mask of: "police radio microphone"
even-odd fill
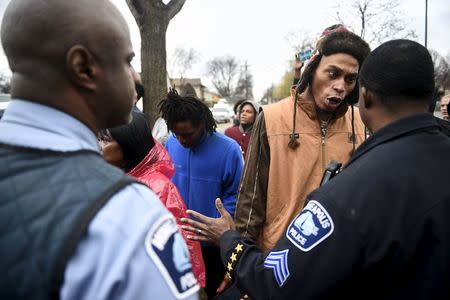
[[[325,170],[321,181],[320,186],[324,185],[326,183],[339,173],[341,172],[342,163],[340,163],[334,160],[332,160],[328,165]]]

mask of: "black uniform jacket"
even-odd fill
[[[262,253],[251,240],[242,238],[236,231],[228,231],[221,238],[222,259],[230,276],[240,290],[255,299],[327,299],[341,296],[345,299],[450,299],[450,140],[431,115],[421,114],[396,121],[378,131],[361,145],[343,171],[326,184],[310,194],[306,206],[294,220],[272,251]]]

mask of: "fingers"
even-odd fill
[[[199,220],[203,223],[207,223],[208,222],[210,218],[202,214],[192,210],[186,210],[186,213]]]
[[[220,198],[217,198],[216,201],[216,207],[220,214],[222,219],[224,219],[227,223],[227,225],[229,229],[235,229],[235,225],[233,221],[233,217],[230,214],[225,208]]]
[[[222,203],[220,198],[216,198],[215,202],[216,206],[217,209],[222,217],[228,215],[226,214],[230,215],[229,214],[226,210],[223,205],[223,203]]]
[[[180,227],[184,230],[191,232],[195,234],[202,235],[204,234],[204,231],[201,229],[190,226],[184,225],[183,225]]]
[[[204,236],[194,235],[187,235],[186,238],[190,240],[197,241],[202,241],[207,242],[211,241],[208,237]]]
[[[182,228],[193,232],[197,232],[198,229],[202,230],[206,230],[207,228],[203,223],[187,218],[182,218],[179,220],[183,223],[189,224],[191,226],[187,226],[183,225]],[[192,228],[192,230],[189,229]]]
[[[226,290],[224,289],[227,289],[231,284],[231,280],[225,275],[223,280],[218,288],[217,287],[216,294],[220,294]]]
[[[198,229],[190,226],[182,225],[181,228],[186,231],[193,233],[194,234],[187,234],[186,237],[187,238],[190,240],[199,241],[210,241],[210,239],[206,234],[206,232],[201,229]]]
[[[198,228],[194,226],[181,225],[181,229],[187,232],[186,237],[187,238],[191,240],[198,241],[210,241],[210,239],[205,229]],[[190,221],[195,222],[195,221],[189,219],[183,218],[182,217],[181,221],[187,223]],[[196,222],[198,224],[202,224],[197,222]]]

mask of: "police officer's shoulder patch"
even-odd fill
[[[287,230],[286,233],[287,238],[298,248],[306,252],[312,249],[333,233],[334,229],[334,224],[332,219],[323,206],[318,202],[311,199],[298,216],[292,221]]]
[[[186,245],[180,233],[173,216],[167,215],[160,218],[152,227],[149,231],[145,239],[145,245],[147,253],[152,259],[157,267],[160,271],[175,297],[178,299],[183,299],[197,292],[199,289],[196,279],[192,271],[192,266],[190,262],[189,253]]]

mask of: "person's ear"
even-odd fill
[[[112,140],[102,147],[102,155],[103,157],[107,162],[120,168],[123,168],[125,163],[125,157],[122,149],[120,145],[117,141],[113,140]]]
[[[92,91],[96,90],[97,86],[97,81],[100,70],[99,67],[90,51],[84,47],[79,45],[77,45],[71,48],[70,48],[66,56],[66,67],[68,72],[71,79],[76,85],[89,90]]]
[[[368,91],[364,86],[360,88],[360,105],[363,105],[365,109],[370,109],[373,105],[373,94],[369,91]]]

